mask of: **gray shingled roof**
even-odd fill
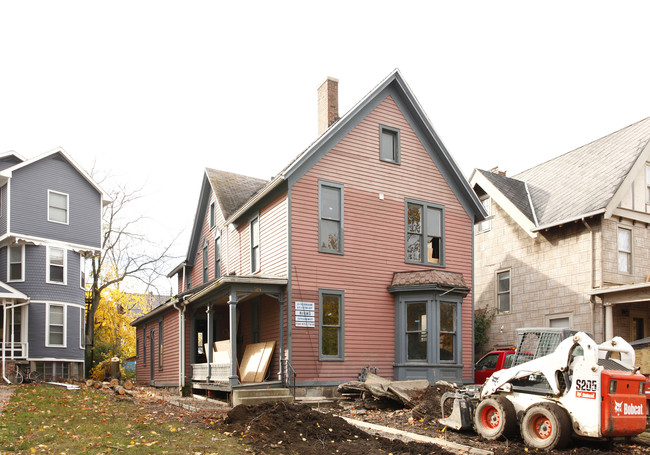
[[[532,223],[535,223],[535,219],[526,188],[525,182],[500,174],[488,171],[478,170],[481,174],[512,202]]]
[[[214,169],[206,168],[206,172],[216,196],[225,218],[228,218],[240,207],[257,192],[266,185],[268,181],[256,178]]]
[[[537,220],[537,226],[551,226],[605,209],[611,200],[650,139],[650,117],[560,156],[543,163],[509,178],[484,171],[479,171],[501,191],[532,221],[532,215],[525,199],[526,194],[523,182],[527,184]]]

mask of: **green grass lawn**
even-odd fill
[[[0,419],[0,453],[97,454],[102,453],[153,454],[212,454],[233,455],[246,453],[246,448],[236,438],[223,435],[218,429],[209,429],[205,423],[191,422],[180,413],[164,411],[164,407],[151,407],[142,401],[119,399],[109,393],[86,388],[73,391],[46,385],[24,385],[16,388]]]

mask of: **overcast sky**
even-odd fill
[[[317,136],[316,88],[328,75],[339,79],[339,109],[342,115],[394,69],[398,67],[448,149],[468,179],[473,169],[498,166],[512,175],[650,116],[650,84],[648,56],[650,3],[638,1],[602,2],[395,1],[261,2],[231,1],[132,1],[91,2],[85,1],[0,1],[0,152],[13,150],[30,159],[60,145],[89,171],[92,165],[135,187],[144,186],[145,195],[137,209],[153,219],[152,237],[163,242],[182,231],[173,252],[184,256],[205,166],[265,178],[275,175]]]

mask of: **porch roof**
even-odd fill
[[[604,303],[612,305],[616,304],[642,302],[650,301],[650,282],[642,282],[629,285],[618,285],[595,289],[587,292],[587,295],[595,295],[603,298]]]
[[[0,299],[12,299],[24,302],[29,301],[29,297],[5,283],[0,280]]]
[[[407,271],[403,272],[394,272],[391,284],[387,290],[392,293],[395,292],[421,290],[445,290],[448,292],[468,293],[470,289],[466,284],[462,273],[444,271],[432,269],[434,270]]]

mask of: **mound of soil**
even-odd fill
[[[306,455],[329,454],[366,455],[376,453],[411,454],[448,454],[448,452],[436,445],[401,441],[372,436],[350,424],[340,417],[314,410],[308,405],[280,402],[274,402],[257,405],[239,405],[232,409],[225,419],[226,429],[230,432],[235,433],[262,453],[266,449],[275,449],[286,450],[286,453]]]

